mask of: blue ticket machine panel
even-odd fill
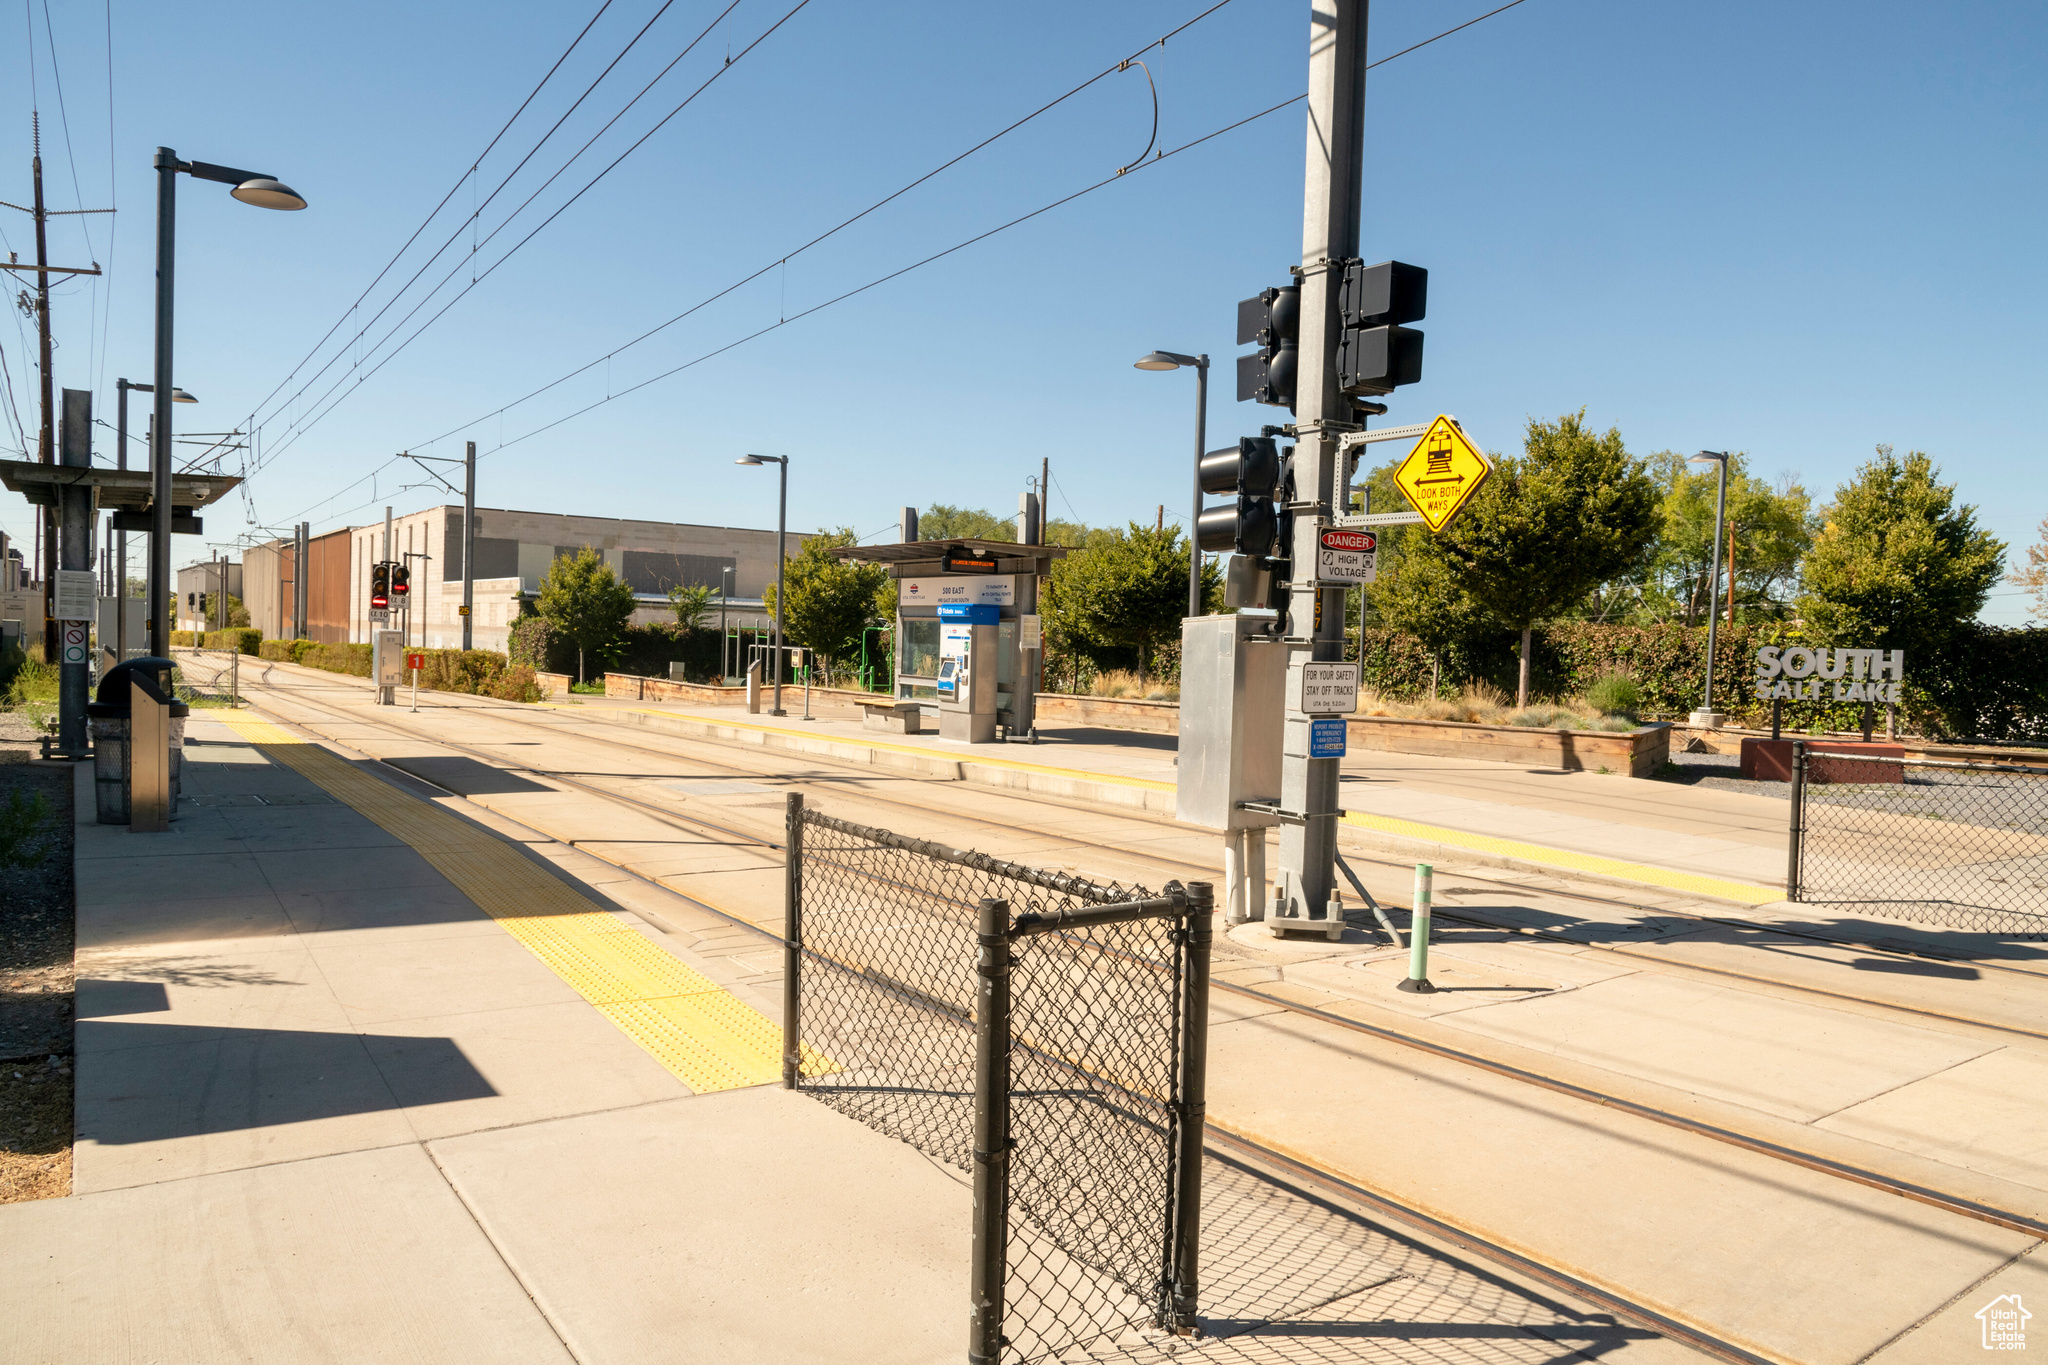
[[[995,655],[1000,610],[992,605],[941,603],[938,608],[940,631],[940,658],[936,684],[941,737],[986,743],[995,737],[997,663]]]

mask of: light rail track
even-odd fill
[[[1244,986],[1218,980],[1213,989],[1574,1100],[1600,1106],[1629,1116],[1919,1203],[1951,1214],[2048,1241],[2047,1222],[1685,1116],[1398,1031],[1357,1020]],[[481,758],[569,785],[603,799],[635,807],[679,827],[693,827],[737,839],[778,867],[782,844],[760,835],[671,810],[534,766],[517,764],[478,748],[427,735],[383,718],[372,720],[292,696],[287,702],[347,722],[369,726]],[[582,850],[642,880],[779,944],[780,936],[772,929],[711,904],[587,848]],[[1166,862],[1214,877],[1216,871],[1190,862],[1075,840],[1143,861]],[[636,745],[620,744],[681,764],[717,768],[759,776],[743,769]],[[405,777],[457,797],[463,794],[388,760],[374,759]],[[582,847],[541,827],[493,809],[493,814],[549,840],[574,847]],[[919,804],[857,794],[857,799],[924,811]],[[1659,1331],[1673,1330],[1667,1320],[1651,1313],[1644,1321]],[[1418,1225],[1438,1223],[1432,1216],[1413,1209],[1406,1211]],[[1262,1147],[1281,1163],[1300,1166],[1300,1159]],[[948,810],[947,815],[993,826],[998,823]],[[1754,1356],[1730,1346],[1727,1359],[1756,1360]],[[273,713],[275,718],[311,730],[304,720]],[[2002,1027],[1976,1020],[1957,1020],[1988,1028]],[[505,717],[510,724],[535,724],[518,718]],[[1245,1138],[1231,1139],[1241,1144],[1258,1145]],[[1370,1195],[1372,1200],[1385,1204],[1386,1196]],[[536,727],[559,731],[562,727],[541,724]],[[1496,1248],[1512,1259],[1520,1255]],[[321,735],[339,744],[348,741]],[[597,742],[614,744],[607,736]]]
[[[1758,973],[1655,955],[1621,945],[1594,943],[1568,933],[1525,925],[1507,917],[1489,917],[1465,907],[1434,906],[1434,918],[1541,940],[1574,944],[1666,969],[1690,972],[2048,1042],[2048,1032]],[[1831,947],[1970,966],[2036,979],[2043,974],[1997,963],[1857,940],[1834,938],[1776,924],[1692,912],[1567,889],[1535,886],[1459,871],[1455,878],[1526,895],[1566,899],[1702,924],[1784,936]],[[781,842],[664,806],[554,770],[393,725],[395,731],[634,807],[665,822],[692,826],[779,851]],[[458,704],[448,709],[487,712],[493,721],[575,738],[683,764],[749,777],[763,777],[758,771],[694,754],[685,754],[478,705]],[[865,791],[820,790],[804,778],[766,775],[820,795],[1008,830],[1002,822],[944,807]],[[1062,841],[1121,859],[1211,878],[1221,876],[1221,866],[1064,833]],[[1358,862],[1407,870],[1412,864],[1362,853],[1346,855]],[[1117,811],[1118,819],[1171,828],[1172,822],[1130,811]],[[295,696],[292,701],[343,719],[362,719]],[[677,737],[682,745],[716,742]],[[1388,908],[1413,910],[1389,899]],[[1059,802],[1080,809],[1084,803]]]

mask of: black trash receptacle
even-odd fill
[[[145,655],[114,666],[103,675],[96,700],[88,704],[87,713],[94,754],[97,821],[101,823],[130,823],[132,810],[131,776],[131,679],[139,678],[147,691],[170,703],[169,768],[169,814],[175,813],[180,783],[185,722],[190,707],[176,700],[171,680],[173,661]]]

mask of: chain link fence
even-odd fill
[[[239,706],[239,671],[241,654],[237,651],[201,648],[173,648],[171,657],[176,665],[173,676],[176,699],[194,706]]]
[[[972,1176],[975,1195],[970,1361],[1025,1362],[1195,1330],[1211,897],[1209,886],[1169,886],[1163,894],[1034,869],[823,816],[790,795],[788,813],[785,1083]]]
[[[1873,914],[1960,929],[2026,938],[2048,938],[2048,768],[1811,751],[1802,742],[1794,747],[1788,899],[1803,903],[1853,905]]]

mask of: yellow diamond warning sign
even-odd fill
[[[1394,473],[1395,483],[1432,532],[1441,532],[1492,472],[1492,465],[1450,417],[1440,415]]]

